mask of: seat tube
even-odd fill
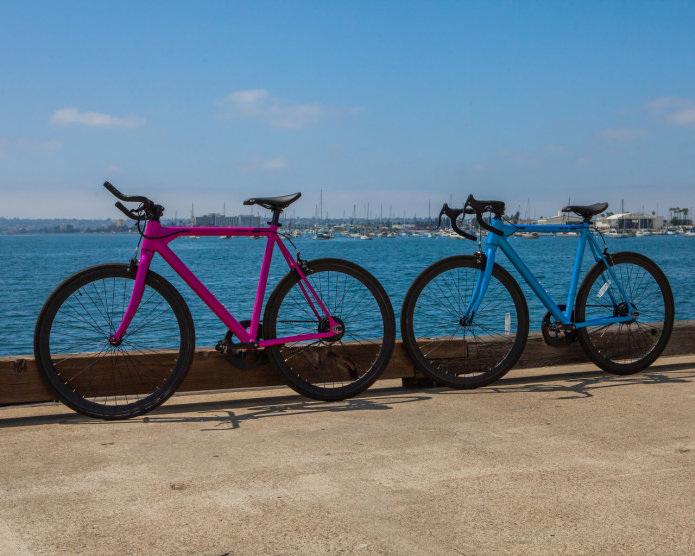
[[[568,321],[572,321],[571,316],[575,305],[578,286],[581,272],[581,268],[584,256],[587,239],[587,234],[582,231],[577,249],[571,282],[565,312],[565,316]]]
[[[263,303],[268,277],[272,259],[274,245],[277,240],[277,233],[268,234],[261,271],[259,278],[258,287],[250,327],[249,332],[252,337],[257,339],[258,335],[257,333],[261,310]],[[271,228],[275,233],[278,227],[271,225]]]

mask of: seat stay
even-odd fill
[[[604,273],[607,272],[611,284],[615,284],[622,299],[628,306],[628,313],[633,313],[636,309],[633,305],[630,297],[624,289],[621,281],[620,281],[615,273],[613,266],[609,264],[604,255],[600,250],[594,238],[590,237],[590,245],[597,263],[603,264],[604,268]],[[614,306],[616,306],[621,302],[616,299],[610,286],[607,291]],[[625,317],[625,321],[629,320],[633,317]]]

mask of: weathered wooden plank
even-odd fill
[[[130,371],[126,364],[114,374],[111,359],[88,354],[67,357],[61,364],[60,371],[67,379],[82,372],[85,362],[89,363],[90,383],[101,385],[99,391],[93,390],[92,395],[133,394],[152,390],[148,379],[156,380],[160,371],[164,371],[175,361],[173,353],[154,354],[132,354],[130,364],[143,372]],[[251,370],[241,370],[235,367],[213,348],[197,348],[188,374],[178,391],[194,391],[272,386],[285,384],[284,380],[269,363]],[[15,403],[26,403],[51,400],[55,397],[44,382],[33,358],[0,357],[0,404]],[[400,342],[395,347],[393,357],[381,378],[400,378],[414,375],[414,368]],[[320,366],[322,379],[339,381],[347,377],[345,367],[326,357],[316,359],[310,362]],[[373,346],[350,345],[350,358],[359,363],[366,359],[373,359]],[[310,364],[308,360],[305,376],[311,380]],[[74,361],[77,365],[71,366]]]
[[[194,391],[271,386],[285,384],[269,363],[255,369],[244,371],[234,367],[212,348],[198,348],[188,375],[179,389],[181,391]],[[40,402],[53,399],[53,395],[45,384],[32,357],[10,357],[0,357],[0,404]],[[586,358],[578,342],[563,348],[552,347],[545,344],[539,332],[532,332],[529,337],[526,348],[514,370],[586,362]],[[682,355],[695,353],[695,321],[676,321],[672,337],[663,355]],[[393,356],[381,378],[410,378],[418,376],[400,340],[396,344]],[[159,358],[148,356],[141,364],[154,368],[168,363],[166,354]],[[455,355],[463,347],[457,342],[452,342],[442,354]],[[95,364],[95,372],[108,372],[111,367]]]

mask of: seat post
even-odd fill
[[[267,224],[272,225],[280,227],[281,225],[279,222],[279,217],[283,210],[279,209],[272,209],[273,216],[271,221]]]

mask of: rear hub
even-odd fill
[[[323,341],[331,343],[341,340],[345,332],[345,327],[343,321],[338,317],[333,316],[333,320],[338,324],[332,331],[335,332],[335,335],[329,337],[323,338]],[[318,332],[321,333],[331,332],[330,323],[328,319],[324,317],[319,321],[318,328]]]
[[[635,310],[631,316],[628,305],[626,302],[621,302],[616,306],[614,308],[614,317],[625,317],[630,316],[634,317],[631,320],[623,322],[622,324],[630,324],[634,323],[639,313]]]

